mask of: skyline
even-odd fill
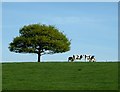
[[[74,54],[86,54],[95,55],[95,56],[98,61],[105,60],[103,61],[109,60],[107,61],[112,60],[117,61],[118,59],[118,9],[117,2],[107,3],[97,3],[93,2],[89,3],[52,3],[54,2],[46,3],[40,3],[42,2],[36,3],[28,3],[30,2],[22,3],[14,3],[10,2],[12,3],[3,3],[2,8],[2,17],[3,15],[2,24],[2,31],[3,29],[2,36],[2,61],[21,61],[36,62],[37,60],[37,55],[31,54],[25,54],[10,52],[8,49],[9,44],[13,39],[15,37],[19,35],[19,29],[25,25],[36,23],[40,23],[50,25],[55,25],[60,31],[64,31],[64,32],[70,40],[71,39],[72,39],[71,44],[71,49],[69,52],[57,54],[49,55],[42,56],[42,61],[67,61],[68,57],[73,55]]]

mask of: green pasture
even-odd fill
[[[118,63],[116,62],[71,62],[73,63],[69,62],[45,62],[39,63],[35,62],[37,63],[2,63],[2,89],[5,90],[117,90],[118,88]]]

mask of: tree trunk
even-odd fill
[[[41,53],[38,53],[38,62],[40,62]]]

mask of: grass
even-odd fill
[[[54,62],[48,63],[3,63],[2,66],[3,75],[2,76],[3,83],[2,84],[3,90],[117,90],[118,88],[118,63],[116,62],[90,62],[76,62],[70,63],[64,62],[60,63]]]

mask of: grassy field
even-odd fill
[[[2,66],[3,75],[2,76],[3,83],[2,84],[3,90],[117,90],[118,88],[118,63],[112,62],[89,62],[77,62],[69,63],[65,62],[59,63],[52,62],[50,63],[3,63]]]

